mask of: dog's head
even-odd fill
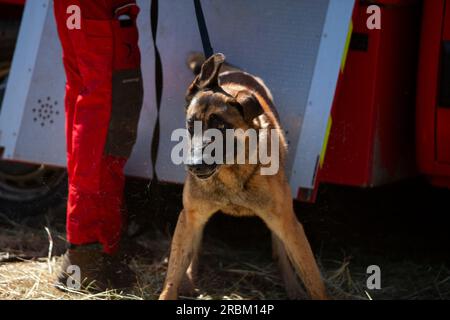
[[[229,94],[222,89],[219,84],[219,77],[220,69],[225,60],[224,54],[215,54],[204,62],[199,73],[194,80],[188,89],[186,95],[186,125],[192,138],[193,137],[195,125],[201,123],[202,130],[201,134],[201,138],[202,143],[196,147],[193,144],[192,148],[201,148],[201,151],[205,150],[214,140],[207,137],[202,133],[209,129],[217,129],[222,133],[224,145],[225,143],[226,129],[239,129],[246,130],[252,127],[253,120],[264,112],[256,97],[248,90],[237,91],[234,96]],[[203,179],[208,179],[221,169],[221,164],[207,162],[203,157],[195,158],[188,166],[188,170],[198,178]],[[195,154],[194,150],[191,150],[191,154]]]

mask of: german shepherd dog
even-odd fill
[[[259,162],[252,164],[208,164],[201,162],[187,164],[188,172],[183,191],[183,209],[180,214],[172,242],[167,275],[160,299],[169,300],[177,299],[180,289],[188,287],[192,288],[198,262],[198,255],[204,227],[208,220],[218,211],[235,216],[259,216],[272,231],[273,255],[280,266],[288,296],[293,299],[305,296],[295,274],[298,274],[311,299],[327,299],[326,290],[318,267],[302,226],[295,216],[290,188],[285,173],[284,164],[287,148],[282,130],[279,124],[270,91],[260,79],[224,63],[225,59],[224,54],[216,54],[206,60],[201,55],[195,54],[190,57],[188,64],[196,76],[186,93],[186,115],[188,131],[192,132],[192,123],[199,120],[202,124],[202,128],[228,129],[270,129],[267,134],[258,136],[258,148],[264,142],[270,144],[270,136],[275,130],[279,139],[279,168],[275,175],[262,175],[260,170],[264,165]]]

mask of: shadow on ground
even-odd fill
[[[317,203],[313,205],[295,203],[296,211],[305,228],[322,269],[332,296],[339,299],[450,299],[450,275],[449,260],[450,234],[448,230],[450,223],[449,209],[450,191],[432,188],[423,181],[415,180],[380,188],[366,190],[346,187],[326,186],[321,188]],[[95,296],[71,294],[64,294],[52,288],[52,274],[57,267],[58,260],[54,258],[64,252],[64,210],[55,211],[43,216],[26,218],[19,222],[3,217],[0,227],[0,292],[0,298],[17,299],[21,298],[90,299],[140,298],[147,299],[156,298],[161,288],[167,266],[167,259],[170,240],[181,205],[182,186],[161,184],[148,192],[145,181],[129,180],[126,193],[128,210],[131,214],[126,247],[132,258],[130,264],[139,276],[138,285],[128,295],[111,293]],[[270,234],[262,222],[255,218],[231,218],[218,213],[206,227],[198,287],[195,297],[203,299],[286,299],[277,269],[271,258]],[[369,290],[366,286],[367,275],[366,270],[369,265],[378,265],[381,270],[381,290]],[[49,239],[45,226],[49,229],[53,243],[52,258],[48,259]]]

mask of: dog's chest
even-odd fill
[[[263,193],[260,192],[250,184],[245,186],[223,184],[219,180],[214,183],[209,185],[203,189],[202,196],[204,200],[214,202],[221,212],[236,216],[253,216],[261,205],[267,205],[267,200]]]
[[[235,216],[251,216],[255,215],[255,211],[249,208],[255,208],[255,203],[253,194],[245,191],[242,191],[238,193],[232,193],[231,191],[227,190],[216,189],[217,192],[214,192],[215,201],[218,205],[220,209],[223,213]]]
[[[253,210],[240,206],[231,204],[226,206],[225,206],[219,211],[221,211],[226,214],[239,217],[243,217],[254,216],[258,214]]]

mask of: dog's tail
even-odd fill
[[[188,56],[187,63],[187,64],[189,68],[194,74],[194,75],[198,75],[200,73],[201,69],[202,66],[205,61],[205,58],[203,54],[199,53],[192,53]]]

